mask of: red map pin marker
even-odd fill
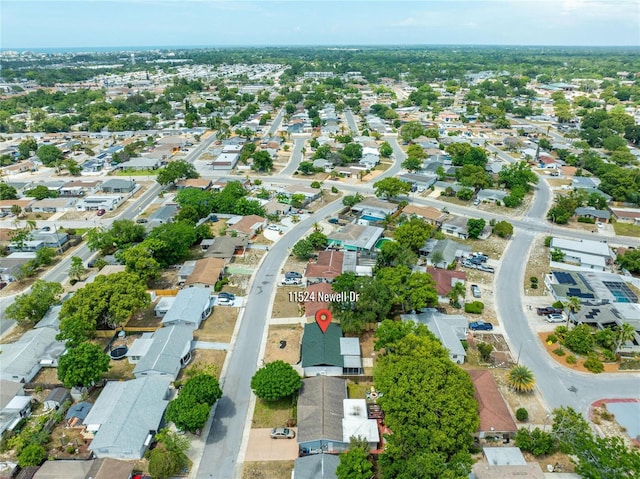
[[[325,333],[332,320],[332,313],[327,309],[321,309],[317,311],[315,317],[316,321],[323,333]]]

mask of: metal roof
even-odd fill
[[[181,359],[189,353],[191,349],[191,344],[193,337],[193,331],[190,326],[174,325],[172,326],[164,327],[154,332],[151,342],[146,352],[136,366],[133,372],[136,377],[140,377],[141,374],[152,373],[165,374],[169,375],[175,380],[181,368]]]

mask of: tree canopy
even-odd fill
[[[87,387],[97,382],[108,369],[110,360],[108,355],[104,352],[100,346],[89,342],[85,342],[75,347],[69,348],[66,353],[59,358],[57,370],[58,378],[67,388],[78,387]]]
[[[408,194],[411,189],[411,185],[408,183],[394,177],[388,177],[374,183],[373,185],[376,196],[380,197],[381,196],[387,198],[394,198],[399,196]]]
[[[167,166],[163,167],[158,170],[157,180],[159,184],[164,185],[170,184],[182,179],[196,178],[200,177],[193,164],[183,160],[175,160],[167,164]]]
[[[299,390],[302,385],[300,375],[295,371],[291,365],[279,360],[267,364],[256,372],[251,380],[251,387],[257,397],[269,401],[276,401],[282,398],[291,396]]]
[[[208,419],[211,407],[222,395],[222,391],[216,378],[210,374],[202,373],[198,373],[187,381],[177,397],[169,403],[166,412],[166,419],[174,423],[179,429],[194,432],[200,430],[205,424]]]
[[[9,319],[15,320],[18,324],[34,324],[41,320],[50,308],[60,297],[63,291],[62,287],[59,283],[40,280],[36,280],[31,287],[31,291],[17,296],[12,304],[7,307],[5,311],[5,316]]]

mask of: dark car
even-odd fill
[[[100,209],[98,209],[96,213],[98,215],[96,216],[101,216],[105,214],[106,212],[106,210],[102,208]]]
[[[538,309],[536,311],[539,316],[546,316],[552,314],[562,314],[563,310],[562,309],[549,306],[549,307],[536,308]]]
[[[285,273],[285,279],[301,279],[303,275],[297,272],[291,271]]]
[[[338,224],[339,222],[340,221],[336,218],[330,218],[328,221],[329,223],[334,224]]]
[[[136,221],[136,223],[141,224],[147,223],[149,221],[145,218],[138,218]]]
[[[225,298],[232,301],[235,300],[236,296],[232,293],[224,292],[219,292],[218,295],[219,298]]]
[[[493,324],[482,321],[476,321],[469,324],[469,329],[473,331],[489,331],[493,330]]]

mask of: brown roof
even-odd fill
[[[14,205],[18,205],[23,208],[24,208],[30,205],[34,200],[22,200],[16,199],[14,200],[0,200],[0,208],[10,208]]]
[[[225,262],[223,258],[208,257],[196,261],[195,267],[193,271],[185,281],[185,286],[196,284],[200,284],[212,286],[218,281],[225,266]]]
[[[212,182],[210,179],[196,178],[191,178],[187,179],[184,179],[177,182],[176,186],[196,188],[206,190],[211,186]]]
[[[464,281],[466,280],[466,272],[460,271],[449,270],[431,267],[427,267],[427,271],[433,278],[436,283],[436,289],[439,296],[445,296],[452,288],[452,280],[455,278]]]
[[[100,459],[96,459],[91,467],[87,476],[96,479],[129,479],[134,468],[134,463],[130,461],[126,461],[109,458],[104,458]]]
[[[322,293],[324,295],[333,293],[332,286],[328,283],[321,282],[307,286],[308,297],[317,299],[313,301],[305,301],[304,305],[305,309],[305,317],[314,317],[317,311],[324,308],[328,308],[329,302],[317,301],[318,293]]]
[[[0,242],[8,242],[12,240],[11,236],[11,232],[17,230],[13,229],[5,228],[0,228]]]
[[[411,204],[406,206],[402,210],[404,214],[409,215],[415,215],[431,221],[441,221],[447,216],[443,212],[431,206],[420,206]]]
[[[515,423],[491,373],[487,370],[468,370],[475,388],[474,396],[478,404],[478,408],[480,421],[479,432],[516,432],[517,428]]]
[[[562,166],[561,168],[561,172],[563,176],[575,176],[575,175],[577,171],[577,167],[571,166]]]
[[[266,220],[262,217],[257,215],[249,215],[244,217],[235,224],[230,226],[229,229],[232,230],[249,235],[255,234],[256,226],[259,222],[263,226]]]
[[[332,279],[341,274],[342,274],[342,268],[344,257],[344,253],[340,251],[328,250],[330,251],[321,251],[318,255],[318,259],[314,262],[310,262],[307,266],[305,276],[307,277]]]

